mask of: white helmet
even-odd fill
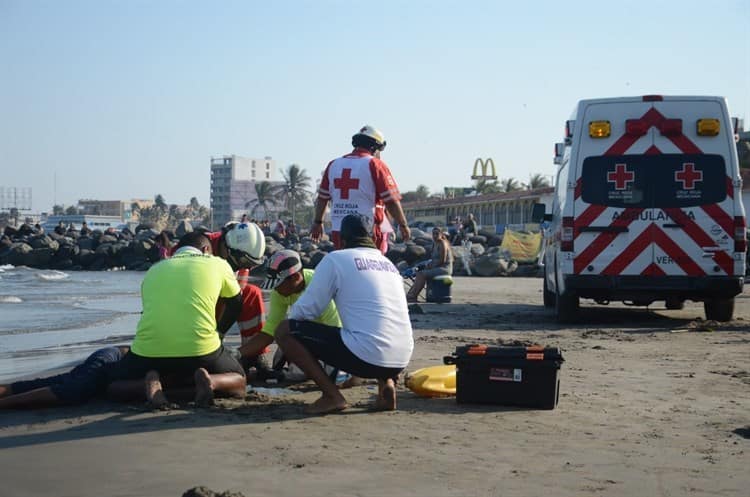
[[[387,143],[382,132],[369,125],[364,125],[352,138],[352,145],[357,146],[356,142],[358,142],[362,137],[366,137],[366,141],[371,142],[373,147],[377,150],[383,150],[386,146]]]
[[[227,260],[235,270],[242,268],[249,268],[263,264],[265,251],[265,236],[260,228],[254,223],[236,223],[224,227],[225,235],[225,241],[228,253]]]

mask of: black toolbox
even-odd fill
[[[554,409],[559,400],[559,374],[561,365],[564,360],[560,348],[535,346],[505,346],[466,345],[457,347],[453,355],[444,357],[444,364],[456,364],[456,398],[458,403],[473,403],[531,407],[547,409]]]

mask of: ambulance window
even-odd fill
[[[724,160],[720,155],[700,154],[660,154],[658,155],[634,155],[589,157],[584,160],[582,171],[582,200],[586,203],[618,207],[653,208],[686,207],[717,203],[726,199],[726,176]]]

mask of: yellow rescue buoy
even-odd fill
[[[456,365],[440,365],[423,368],[416,371],[409,375],[406,381],[406,386],[415,393],[420,396],[427,397],[432,397],[451,396],[456,394]]]

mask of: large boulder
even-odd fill
[[[46,248],[50,248],[53,252],[59,249],[60,243],[47,235],[36,235],[30,238],[29,243],[34,249]]]
[[[9,251],[5,258],[7,264],[17,266],[28,265],[29,255],[34,249],[29,244],[22,242],[15,242],[9,247]]]
[[[76,243],[81,250],[92,250],[95,248],[96,244],[95,240],[89,236],[85,236],[77,239]]]
[[[193,231],[193,227],[191,223],[185,220],[181,220],[177,225],[175,232],[175,236],[178,238],[182,238],[184,235]]]
[[[37,249],[33,249],[30,253],[26,255],[27,261],[25,265],[32,267],[39,268],[48,268],[55,252],[50,248],[39,248]]]

